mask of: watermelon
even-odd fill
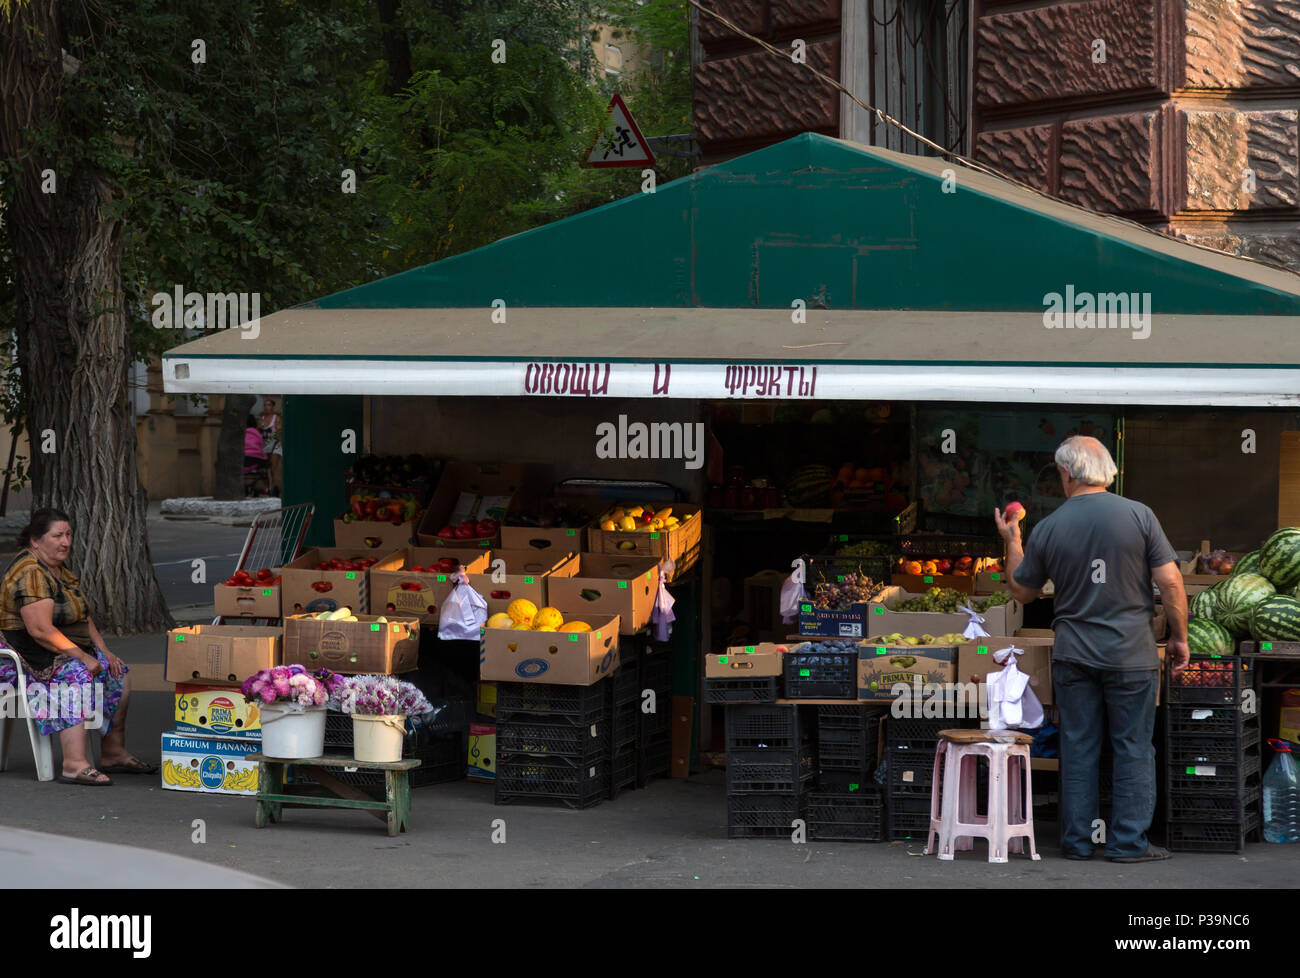
[[[1232,574],[1251,573],[1259,574],[1260,555],[1260,551],[1256,550],[1244,555],[1235,563]]]
[[[1259,573],[1269,580],[1278,591],[1289,592],[1300,584],[1300,528],[1289,527],[1277,530],[1265,542],[1259,550]]]
[[[1283,595],[1276,595],[1260,603],[1254,610],[1250,624],[1250,635],[1258,641],[1300,641],[1300,599]]]
[[[1264,577],[1258,574],[1248,573],[1229,577],[1218,585],[1216,621],[1234,634],[1248,635],[1251,615],[1257,606],[1276,593],[1274,586]]]
[[[1213,621],[1217,612],[1218,598],[1215,588],[1211,587],[1197,593],[1190,598],[1188,604],[1189,613],[1196,618],[1205,619]]]
[[[808,507],[823,506],[829,502],[829,492],[836,473],[826,466],[813,464],[801,467],[791,473],[786,486],[786,497],[792,506]]]
[[[1235,647],[1232,636],[1223,626],[1204,618],[1196,618],[1188,622],[1188,647],[1191,655],[1228,655],[1233,653]]]

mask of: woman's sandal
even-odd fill
[[[135,756],[131,756],[127,762],[104,765],[101,769],[103,773],[128,774],[156,774],[158,769],[154,766],[142,761]]]
[[[95,786],[109,786],[113,784],[112,779],[97,780],[96,776],[104,773],[93,767],[86,767],[73,777],[61,775],[59,779],[61,783]]]

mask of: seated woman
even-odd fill
[[[126,665],[110,651],[90,617],[87,603],[76,576],[64,565],[73,539],[69,516],[53,508],[33,511],[29,524],[20,534],[22,548],[0,577],[0,639],[22,659],[28,691],[29,710],[42,736],[58,733],[63,751],[62,782],[98,786],[113,784],[111,779],[87,762],[87,728],[96,717],[97,695],[86,702],[80,692],[102,683],[102,766],[104,772],[152,774],[158,769],[131,755],[125,748],[125,726],[129,693]],[[0,684],[17,684],[12,659],[0,659]],[[59,695],[75,686],[75,695]]]

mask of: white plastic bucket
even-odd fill
[[[276,701],[261,704],[262,752],[266,757],[285,759],[306,759],[317,758],[323,756],[327,709],[324,705],[307,707],[294,703]]]
[[[394,762],[401,759],[406,727],[404,715],[372,715],[352,714],[354,735],[353,756],[358,761]]]

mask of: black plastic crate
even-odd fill
[[[858,662],[856,651],[822,651],[828,643],[811,642],[806,650],[791,649],[783,658],[783,663],[786,698],[815,698],[856,699]]]
[[[533,683],[497,683],[497,720],[507,720],[518,714],[531,719],[538,716],[563,717],[575,725],[584,726],[599,722],[606,717],[608,693],[604,681],[588,687]]]
[[[758,678],[728,679],[705,678],[705,702],[714,704],[775,702],[780,696],[780,677],[771,676]]]
[[[728,838],[782,838],[791,839],[795,830],[794,821],[805,817],[806,795],[798,794],[764,795],[735,795],[729,794],[727,798]]]
[[[1172,820],[1167,823],[1167,847],[1173,852],[1217,852],[1239,854],[1244,851],[1248,838],[1259,830],[1260,822],[1257,815],[1240,822],[1192,821],[1178,821]]]
[[[968,556],[1001,558],[1004,548],[997,536],[948,534],[926,531],[916,531],[899,535],[900,556],[930,558]]]
[[[936,752],[914,751],[903,752],[891,748],[886,761],[886,769],[890,792],[901,795],[924,794],[928,799],[933,781],[933,771]]]
[[[1218,795],[1199,793],[1172,792],[1166,798],[1169,819],[1179,821],[1213,821],[1244,822],[1249,815],[1257,812],[1262,793],[1260,785],[1256,784],[1248,787],[1242,795]]]
[[[608,725],[611,752],[616,753],[625,748],[634,748],[640,738],[641,725],[640,718],[640,703],[636,700],[613,709]]]
[[[846,770],[829,770],[823,766],[817,775],[816,783],[818,790],[831,793],[850,794],[870,790],[880,791],[882,786],[876,784],[873,780],[871,773],[864,773]]]
[[[637,701],[641,698],[641,687],[639,672],[634,666],[630,668],[621,667],[610,677],[602,681],[597,685],[605,686],[609,695],[609,706],[614,707]]]
[[[1179,673],[1169,672],[1166,684],[1166,702],[1177,705],[1234,706],[1241,702],[1241,691],[1253,687],[1254,671],[1251,658],[1242,656],[1192,656],[1187,669]],[[1192,684],[1197,677],[1207,681],[1204,685]]]
[[[579,727],[562,721],[558,723],[544,715],[529,717],[518,715],[497,722],[497,752],[565,756],[579,758],[597,758],[609,753],[609,722],[604,721],[585,727]]]
[[[728,753],[734,749],[765,748],[796,748],[806,737],[807,733],[804,729],[797,706],[790,704],[732,705],[725,710],[726,744]]]
[[[652,778],[668,776],[671,764],[671,737],[660,736],[652,740],[644,741],[638,745],[637,756],[637,787],[645,787]]]
[[[925,839],[930,826],[930,797],[926,795],[901,795],[890,792],[886,794],[886,823],[888,837],[892,840],[911,838]]]
[[[937,744],[942,730],[961,726],[961,720],[925,719],[901,718],[890,715],[886,721],[886,744],[905,743],[909,744],[927,741]]]
[[[1166,727],[1170,743],[1181,737],[1219,736],[1240,739],[1251,726],[1257,727],[1257,716],[1247,716],[1237,707],[1224,705],[1206,706],[1170,703],[1166,705]],[[1196,719],[1193,714],[1211,710],[1209,716]]]
[[[837,770],[858,772],[865,776],[875,769],[879,741],[874,731],[829,729],[824,728],[819,731],[818,744],[819,766],[824,770]]]
[[[818,725],[821,732],[828,729],[869,730],[873,735],[877,734],[880,719],[889,713],[888,706],[869,705],[856,703],[850,704],[818,705],[817,710]]]
[[[746,750],[728,751],[726,759],[727,791],[733,794],[776,793],[791,793],[804,791],[816,774],[815,758],[809,750]]]
[[[1252,788],[1257,782],[1260,769],[1260,759],[1258,755],[1248,756],[1239,764],[1186,765],[1176,768],[1171,766],[1168,772],[1168,792],[1242,795],[1245,790]]]
[[[1233,736],[1229,737],[1210,735],[1183,735],[1169,738],[1166,749],[1168,760],[1174,767],[1198,763],[1240,763],[1252,751],[1257,752],[1260,742],[1260,732],[1258,726],[1253,724],[1244,728],[1240,737]]]
[[[402,757],[420,760],[421,764],[408,773],[409,786],[413,788],[461,780],[466,777],[467,732],[441,733],[423,744],[405,749]],[[384,771],[348,771],[331,767],[327,772],[347,785],[383,790],[385,782]],[[302,767],[290,766],[292,784],[314,784],[315,780],[300,773]],[[346,750],[350,755],[352,746],[350,740]]]
[[[639,753],[634,746],[615,755],[611,763],[611,772],[609,797],[612,801],[624,789],[636,787],[638,782]]]
[[[882,841],[884,833],[884,798],[878,786],[871,786],[874,790],[840,793],[816,792],[808,796],[806,815],[810,839],[822,841]]]
[[[504,753],[498,750],[495,784],[495,803],[499,805],[517,801],[554,801],[572,808],[586,808],[598,804],[608,796],[612,768],[608,757],[593,761],[581,762],[573,758]]]
[[[896,535],[863,535],[835,534],[830,537],[820,554],[804,554],[807,581],[813,584],[821,582],[838,583],[846,574],[856,574],[868,577],[875,582],[887,584],[901,553]],[[860,556],[840,555],[840,551],[852,545],[869,542],[876,544],[885,552]]]

